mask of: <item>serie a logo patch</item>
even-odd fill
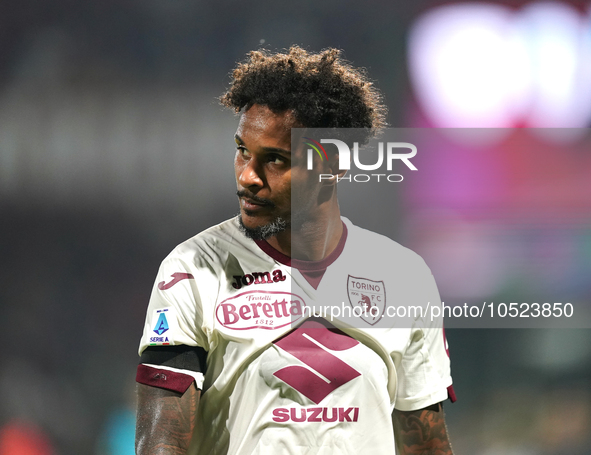
[[[168,345],[172,344],[172,325],[176,324],[176,319],[174,316],[174,308],[165,308],[163,309],[154,310],[152,322],[153,320],[152,332],[155,336],[150,337],[150,346],[164,345]]]
[[[168,310],[162,310],[159,314],[159,316],[157,322],[153,331],[159,335],[161,335],[165,332],[169,330],[169,327],[168,322],[166,316],[166,311]]]

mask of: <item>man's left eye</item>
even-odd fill
[[[271,155],[268,160],[274,164],[283,164],[285,163],[285,159],[282,157],[278,155]]]

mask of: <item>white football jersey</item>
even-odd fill
[[[205,374],[192,373],[202,391],[196,432],[190,454],[213,454],[395,454],[395,447],[391,416],[394,408],[404,411],[419,409],[445,400],[452,382],[440,319],[430,320],[428,307],[441,304],[432,273],[418,255],[387,238],[360,228],[343,218],[344,232],[338,247],[326,259],[316,262],[292,260],[273,249],[267,242],[253,241],[240,232],[236,217],[205,231],[178,246],[162,263],[151,297],[139,352],[150,346],[175,345],[200,346],[208,353]]]

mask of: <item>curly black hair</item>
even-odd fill
[[[293,46],[285,53],[271,53],[263,50],[250,52],[246,61],[240,64],[233,70],[231,87],[219,98],[222,104],[239,112],[247,109],[255,104],[265,105],[277,114],[292,109],[297,120],[304,128],[360,128],[367,131],[366,137],[372,136],[385,126],[386,107],[383,103],[381,94],[368,79],[364,71],[353,67],[341,58],[341,51],[333,48],[327,49],[319,53],[310,53],[298,46]]]

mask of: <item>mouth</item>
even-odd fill
[[[252,212],[261,211],[265,209],[271,208],[275,205],[271,201],[251,195],[243,191],[238,191],[237,194],[239,196],[240,204],[241,208],[246,212]]]
[[[246,198],[242,198],[240,199],[241,207],[246,211],[254,211],[261,210],[265,208],[270,207],[268,204],[262,204]]]

